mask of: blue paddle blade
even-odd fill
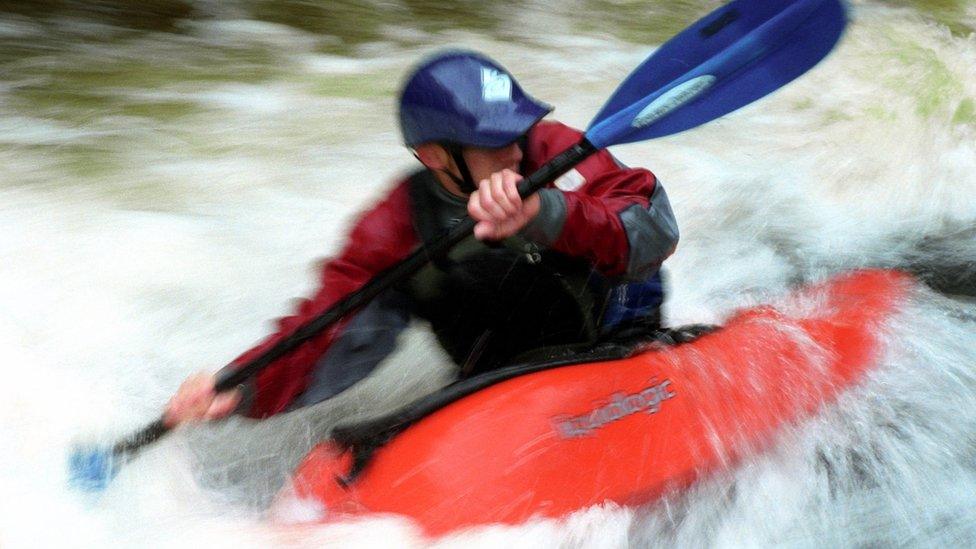
[[[720,117],[760,98],[783,86],[813,67],[829,53],[838,41],[846,24],[846,14],[841,0],[737,0],[714,11],[660,47],[625,80],[590,124],[585,137],[598,148],[655,138],[680,132]]]
[[[112,451],[101,448],[80,448],[74,450],[69,457],[69,482],[72,487],[87,492],[102,492],[114,477],[119,469],[119,464]]]

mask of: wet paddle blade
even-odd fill
[[[760,98],[785,85],[813,67],[829,53],[838,41],[846,24],[846,14],[841,0],[736,0],[706,16],[659,48],[625,80],[591,123],[586,138],[598,148],[650,139],[684,131],[720,117]]]
[[[102,448],[90,447],[74,448],[69,458],[69,484],[73,489],[92,493],[104,491],[119,469],[119,465],[112,451]]]

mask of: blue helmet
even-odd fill
[[[525,93],[508,71],[492,60],[473,51],[450,50],[433,55],[420,64],[406,81],[401,93],[399,105],[400,126],[404,142],[409,147],[431,142],[448,143],[456,145],[493,148],[505,146],[518,139],[552,110],[551,106],[540,102]]]

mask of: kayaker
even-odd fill
[[[216,396],[213,374],[201,373],[186,379],[169,403],[164,417],[169,424],[222,417],[234,411],[258,418],[317,403],[341,392],[369,374],[395,347],[398,334],[414,316],[428,320],[438,339],[466,375],[506,364],[532,349],[545,346],[588,345],[626,329],[649,330],[659,326],[663,292],[659,268],[676,246],[679,232],[664,189],[649,170],[622,166],[608,151],[600,151],[535,195],[520,200],[516,187],[521,178],[579,140],[582,133],[560,123],[542,120],[553,108],[527,95],[506,69],[479,53],[451,50],[429,57],[414,70],[401,91],[399,110],[401,136],[423,167],[396,183],[384,199],[357,220],[341,253],[322,267],[319,290],[292,315],[279,321],[278,332],[231,363],[243,364],[295,331],[298,327],[444,231],[467,213],[477,221],[474,236],[460,243],[447,258],[430,264],[407,283],[384,293],[354,315],[277,360],[243,388]]]

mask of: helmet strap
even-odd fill
[[[443,170],[458,186],[460,190],[466,194],[470,194],[478,189],[470,173],[470,171],[462,153],[462,146],[456,143],[443,143],[444,147],[454,160],[460,174],[460,178],[448,170]]]

